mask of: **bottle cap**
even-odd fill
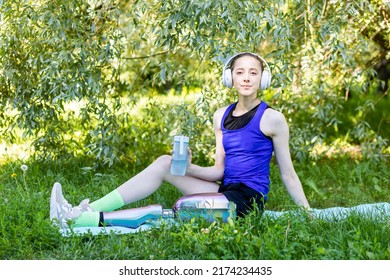
[[[180,135],[179,136],[175,136],[174,139],[175,142],[179,142],[180,143],[179,150],[179,154],[182,155],[186,152],[184,148],[184,143],[188,143],[189,141],[189,137]]]
[[[162,216],[163,220],[164,219],[174,218],[174,210],[172,209],[163,209]]]

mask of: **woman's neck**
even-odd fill
[[[238,101],[236,108],[240,110],[241,111],[247,111],[247,112],[251,110],[255,107],[261,103],[260,99],[256,97],[250,97],[248,98],[239,98]]]
[[[251,110],[262,102],[260,100],[256,97],[250,97],[244,98],[240,97],[238,102],[234,111],[237,115],[245,114],[247,112]]]

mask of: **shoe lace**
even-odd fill
[[[84,199],[86,200],[81,201],[79,205],[74,207],[72,207],[72,205],[65,200],[64,199],[63,204],[62,206],[65,214],[64,217],[66,220],[70,219],[74,219],[79,217],[83,212],[93,212],[93,210],[90,206],[89,203],[89,199]]]

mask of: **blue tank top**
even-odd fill
[[[268,106],[265,102],[261,102],[256,113],[250,122],[245,126],[239,129],[229,130],[224,127],[224,122],[230,111],[234,109],[237,103],[231,104],[226,110],[221,121],[221,127],[223,135],[222,141],[225,152],[225,164],[223,184],[242,183],[251,188],[261,193],[266,200],[269,189],[269,185],[270,161],[272,157],[273,149],[272,139],[263,134],[260,129],[260,121],[265,110]]]

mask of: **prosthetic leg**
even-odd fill
[[[161,218],[163,213],[163,209],[161,205],[154,204],[156,205],[151,205],[144,207],[128,209],[124,210],[120,210],[112,212],[100,212],[100,221],[99,226],[121,226],[131,228],[137,228],[148,220]]]
[[[205,194],[199,194],[184,196],[177,200],[172,209],[165,209],[160,205],[157,204],[144,207],[122,210],[111,212],[101,212],[100,219],[100,225],[111,226],[120,226],[132,228],[136,228],[145,223],[147,220],[168,219],[189,220],[194,217],[202,218],[211,222],[217,219],[220,219],[226,223],[229,217],[234,219],[236,215],[236,207],[233,202],[229,202],[225,196],[221,194],[207,193]]]

